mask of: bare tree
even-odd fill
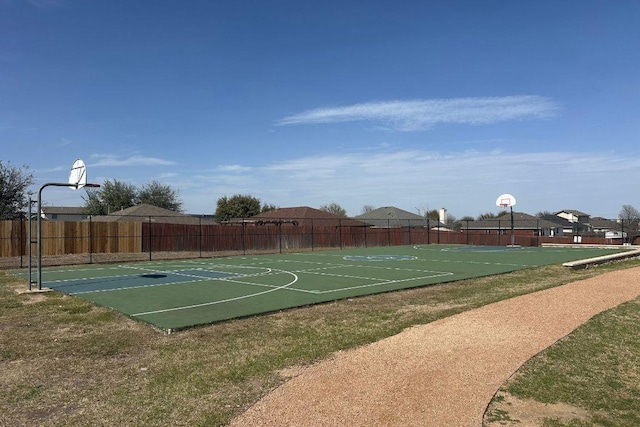
[[[496,214],[491,212],[487,212],[487,213],[480,214],[477,218],[477,220],[483,220],[494,219],[496,218]]]
[[[548,216],[552,216],[553,214],[552,212],[548,211],[541,211],[535,214],[537,215],[534,215],[538,218],[543,218]]]
[[[624,234],[625,232],[627,236],[626,242],[632,242],[639,233],[640,213],[636,208],[630,205],[623,205],[618,217]]]
[[[328,212],[340,217],[346,217],[346,210],[342,208],[339,204],[333,202],[329,204],[321,206],[320,209],[326,212]]]
[[[375,207],[371,205],[364,205],[361,210],[361,214],[365,214],[370,212],[376,209],[375,208]]]

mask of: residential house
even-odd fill
[[[46,206],[41,206],[41,215],[42,219],[60,221],[81,221],[87,218],[89,216],[84,213],[84,207]]]
[[[440,225],[437,221],[428,221],[422,216],[394,207],[383,207],[376,209],[354,217],[354,219],[362,221],[373,227],[380,228],[417,227],[424,227],[431,226],[436,227]]]
[[[591,228],[589,224],[590,219],[590,215],[580,211],[576,210],[561,210],[563,211],[555,212],[555,216],[566,220],[570,223],[570,227],[564,227],[564,234],[570,234],[579,235],[592,232]]]
[[[239,220],[241,222],[259,225],[266,224],[282,224],[306,226],[349,226],[364,227],[368,225],[364,222],[350,218],[340,217],[334,214],[321,210],[305,206],[299,207],[279,208],[258,214],[246,220]],[[235,220],[228,223],[234,223],[239,221]]]
[[[92,216],[91,220],[95,222],[113,222],[130,221],[179,224],[192,224],[196,225],[202,223],[214,224],[214,221],[210,219],[204,219],[174,211],[147,204],[140,204],[113,212],[108,215],[96,216]]]
[[[513,228],[515,234],[537,236],[563,236],[563,227],[556,223],[543,218],[540,218],[520,212],[513,212]],[[463,232],[465,228],[469,230],[483,231],[487,234],[510,234],[512,225],[510,214],[506,214],[494,219],[488,219],[471,221],[463,225]]]

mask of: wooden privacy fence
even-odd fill
[[[354,220],[345,220],[345,226],[339,219],[331,222],[310,220],[303,224],[271,223],[267,224],[241,223],[224,225],[199,220],[189,223],[177,223],[163,222],[162,218],[139,218],[126,221],[42,221],[42,256],[63,256],[73,254],[135,254],[148,253],[150,259],[152,253],[187,253],[191,256],[209,256],[213,253],[250,253],[312,250],[330,248],[389,246],[419,244],[506,245],[511,243],[510,221],[497,221],[493,230],[471,230],[468,222],[457,231],[425,227],[421,221],[413,227],[376,227],[352,225]],[[0,221],[0,258],[24,256],[28,254],[28,221]],[[515,230],[515,244],[522,246],[537,246],[543,243],[572,243],[572,237],[556,237],[542,236],[535,230]],[[580,243],[587,244],[620,244],[621,240],[584,236]],[[36,222],[32,220],[32,243],[36,240]],[[32,244],[32,254],[36,252],[36,245]],[[93,262],[91,256],[87,262]]]
[[[42,231],[42,255],[58,255],[92,253],[142,252],[142,224],[138,222],[94,222],[62,221],[43,221],[41,225]],[[9,257],[25,255],[28,253],[28,221],[0,221],[0,257]],[[32,252],[36,251],[37,228],[36,221],[32,221],[31,226]]]

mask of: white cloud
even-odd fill
[[[96,167],[112,167],[135,166],[154,166],[173,165],[175,162],[163,159],[152,157],[147,157],[135,154],[125,158],[120,158],[113,154],[95,154],[90,156],[92,162],[87,166]]]
[[[440,123],[452,123],[476,125],[506,121],[547,118],[554,117],[559,106],[549,98],[537,96],[507,96],[502,97],[467,98],[421,100],[372,102],[340,107],[312,109],[288,116],[276,122],[278,126],[361,121],[373,122],[398,131],[416,131],[428,129]]]
[[[358,215],[363,205],[394,206],[414,212],[416,207],[445,208],[458,217],[496,211],[494,203],[497,196],[503,193],[513,193],[518,199],[518,209],[531,214],[544,210],[578,209],[596,215],[615,217],[622,204],[640,204],[629,197],[635,194],[634,183],[640,180],[640,158],[599,153],[544,152],[534,153],[517,153],[495,150],[487,151],[441,152],[415,149],[389,151],[377,153],[366,152],[304,157],[254,168],[243,174],[217,173],[193,179],[194,191],[201,191],[207,204],[194,212],[209,211],[219,196],[238,194],[252,194],[265,202],[284,207],[305,205],[317,208],[325,203],[336,202],[345,208],[350,215]],[[619,181],[621,171],[625,172],[625,181]]]
[[[636,186],[640,179],[640,155],[617,154],[598,152],[514,152],[507,150],[469,150],[456,152],[421,149],[408,150],[390,148],[378,151],[343,152],[331,155],[307,156],[269,164],[246,166],[232,164],[207,171],[182,170],[170,177],[170,184],[179,190],[186,210],[193,214],[212,213],[219,197],[237,194],[249,194],[269,203],[284,207],[307,205],[316,208],[334,201],[346,209],[349,215],[358,215],[364,205],[393,206],[413,212],[419,207],[432,209],[447,208],[452,215],[459,217],[497,211],[495,200],[501,193],[512,193],[518,200],[517,210],[531,214],[546,210],[577,209],[593,215],[615,218],[624,203],[640,207]],[[126,170],[136,176],[119,176],[118,180],[130,180],[138,186],[153,179],[146,173],[137,173],[134,167]],[[80,199],[77,193],[67,191],[63,197]],[[106,156],[109,163],[117,161],[113,156]],[[92,182],[101,182],[97,176],[91,175]]]
[[[224,172],[228,172],[245,173],[251,170],[251,168],[246,166],[236,165],[220,165],[222,166],[218,166],[217,171]]]

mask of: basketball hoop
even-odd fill
[[[67,187],[76,190],[84,187],[95,188],[101,187],[99,184],[87,183],[87,178],[86,167],[84,163],[81,159],[76,159],[71,168],[69,178],[67,183],[58,183],[54,182],[45,184],[41,186],[38,192],[37,207],[37,264],[37,279],[38,291],[42,290],[42,229],[41,225],[42,217],[42,193],[45,188],[50,186],[63,187]],[[31,261],[29,261],[29,289],[31,292],[31,274]],[[29,260],[31,260],[31,244],[29,244]]]
[[[496,205],[501,208],[504,209],[515,206],[516,204],[516,200],[514,196],[506,193],[499,196],[496,201]]]
[[[497,206],[503,209],[510,208],[511,218],[511,247],[515,247],[515,234],[514,221],[513,208],[516,204],[516,200],[514,196],[510,194],[506,193],[499,196],[496,201]]]

